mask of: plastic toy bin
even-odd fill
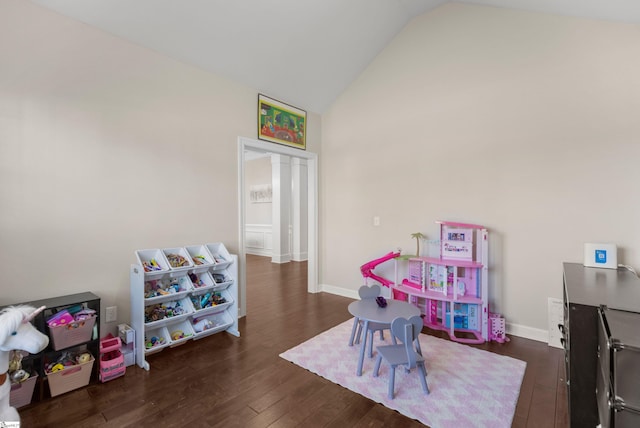
[[[116,378],[125,374],[126,370],[126,366],[124,364],[124,357],[120,350],[121,346],[121,341],[119,337],[108,337],[100,340],[100,379],[103,383]]]
[[[69,324],[57,326],[49,326],[51,342],[54,350],[60,350],[92,340],[91,339],[96,318],[95,316],[81,321],[73,322]]]
[[[166,327],[163,326],[159,328],[146,330],[144,334],[145,354],[149,354],[154,353],[163,349],[170,344],[170,338],[169,333]]]
[[[164,301],[169,297],[173,300],[180,298],[188,293],[192,288],[192,281],[185,275],[176,278],[150,279],[145,281],[144,290],[145,302]]]
[[[53,397],[84,386],[88,385],[91,377],[93,366],[95,360],[92,355],[91,360],[84,363],[67,367],[63,370],[56,372],[49,373],[47,377],[52,398]]]
[[[167,248],[163,249],[164,256],[169,264],[169,268],[173,270],[176,269],[190,268],[194,266],[193,262],[190,255],[185,248],[181,247],[176,247],[172,248]]]
[[[147,277],[162,275],[170,270],[169,264],[165,257],[164,253],[159,249],[148,249],[144,250],[139,250],[135,252],[139,264],[142,265]]]
[[[193,329],[197,338],[202,337],[225,330],[233,324],[233,321],[230,315],[226,312],[215,313],[215,314],[198,317],[194,317],[191,321]]]
[[[166,327],[169,334],[171,346],[176,346],[181,344],[192,338],[194,336],[194,332],[191,323],[186,319],[178,323],[171,324]]]
[[[188,277],[192,283],[192,288],[195,290],[212,288],[216,285],[210,273],[205,271],[201,273],[191,273]]]
[[[17,408],[22,407],[31,403],[32,398],[37,378],[37,374],[34,374],[26,380],[22,382],[16,383],[11,383],[10,400],[10,406]]]
[[[212,270],[218,270],[223,269],[230,265],[232,261],[231,255],[230,255],[223,243],[209,243],[205,245],[209,252],[213,257],[215,263]]]
[[[197,273],[205,271],[215,264],[215,261],[213,257],[210,253],[206,246],[202,245],[194,245],[185,247],[186,250],[190,256],[194,266],[193,272]]]

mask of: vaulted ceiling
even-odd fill
[[[310,111],[323,113],[333,102],[401,30],[413,18],[452,0],[30,0],[37,4],[173,58],[255,88],[260,92]],[[519,9],[545,13],[636,23],[640,23],[640,0],[463,0],[464,3]]]

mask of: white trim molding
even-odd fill
[[[245,242],[246,254],[271,257],[273,248],[272,243],[272,224],[245,224],[245,236],[246,240]]]
[[[308,257],[307,272],[308,292],[313,293],[319,292],[318,281],[318,155],[315,153],[244,137],[238,137],[238,247],[238,253],[240,262],[239,269],[239,316],[246,316],[246,275],[245,258],[246,254],[245,211],[245,181],[244,174],[246,152],[287,155],[296,158],[305,159],[307,164],[307,197]]]

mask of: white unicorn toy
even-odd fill
[[[46,348],[49,342],[49,337],[40,332],[31,324],[31,320],[46,307],[36,309],[31,306],[23,305],[8,307],[0,311],[0,422],[19,422],[20,418],[16,409],[10,406],[10,399],[11,383],[7,373],[9,366],[9,355],[11,350],[22,350],[35,355]]]

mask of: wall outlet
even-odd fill
[[[109,323],[110,322],[115,322],[117,319],[117,306],[112,306],[110,307],[106,307],[105,316],[105,322]]]
[[[548,298],[548,345],[559,348],[563,348],[561,341],[562,335],[558,326],[560,324],[564,324],[564,308],[562,299],[552,298]]]

